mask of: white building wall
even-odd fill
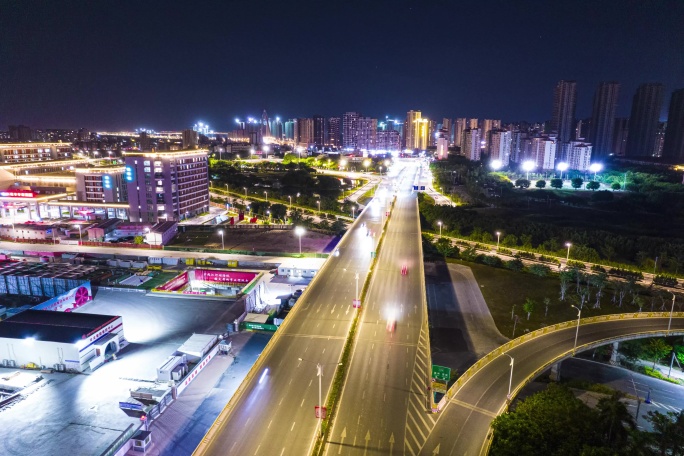
[[[569,169],[581,171],[588,171],[591,163],[592,149],[592,145],[586,143],[571,141],[566,146],[566,154]]]
[[[39,366],[45,366],[51,368],[56,364],[65,364],[69,360],[79,363],[79,352],[76,343],[72,344],[44,341],[25,339],[0,338],[0,355],[1,359],[14,360],[17,366],[21,366],[33,363]]]

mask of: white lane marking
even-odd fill
[[[300,409],[302,407],[305,399],[303,398],[300,404]]]
[[[259,450],[261,445],[259,444],[257,447],[256,451],[254,453],[255,456],[257,454]]]
[[[268,425],[267,428],[268,429],[270,429],[271,423],[272,425],[273,420],[270,420]]]
[[[291,433],[293,429],[295,425],[295,424],[294,420],[291,427]]]

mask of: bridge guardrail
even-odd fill
[[[481,358],[465,372],[457,380],[447,392],[437,405],[437,411],[441,411],[466,382],[494,359],[507,351],[528,341],[549,333],[577,325],[576,321],[568,321],[548,326],[531,332],[512,340],[488,353],[488,354]],[[580,326],[607,321],[617,321],[627,319],[656,318],[670,318],[670,312],[643,312],[639,313],[617,314],[589,317],[580,320]],[[684,312],[672,312],[672,318],[684,318]]]
[[[211,445],[216,434],[223,426],[223,424],[229,416],[235,406],[244,393],[249,383],[256,375],[257,371],[261,366],[259,361],[267,356],[273,348],[280,337],[283,328],[287,327],[292,320],[292,315],[303,307],[301,306],[295,306],[289,316],[275,333],[250,369],[245,377],[226,405],[219,414],[191,455],[195,456],[204,455]],[[331,261],[325,261],[319,271],[305,289],[299,299],[303,301],[318,278],[322,276],[322,272],[329,267]],[[347,236],[351,236],[354,226],[362,217],[361,217],[366,208],[364,209],[349,227],[338,243],[338,245],[342,244]]]

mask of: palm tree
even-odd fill
[[[621,391],[616,391],[611,396],[602,398],[598,401],[597,408],[599,415],[599,423],[606,442],[612,447],[622,448],[629,438],[630,429],[635,429],[637,424],[625,405],[620,399],[625,395]]]

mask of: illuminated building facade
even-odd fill
[[[70,143],[53,143],[43,142],[41,143],[14,143],[0,144],[0,159],[2,163],[26,163],[39,161],[60,160],[68,159],[72,157],[72,148]]]
[[[511,152],[512,136],[510,131],[500,130],[493,130],[490,132],[489,151],[489,156],[490,160],[500,160],[503,166],[508,166],[510,161]]]
[[[563,155],[565,158],[569,169],[581,171],[588,171],[591,164],[592,150],[592,145],[581,141],[570,141],[570,142],[563,144]]]
[[[127,184],[124,178],[125,166],[110,166],[106,167],[75,169],[76,183],[76,195],[78,201],[102,203],[122,203],[128,201],[127,192]]]
[[[129,202],[129,219],[133,222],[177,221],[209,211],[208,150],[193,150],[191,151],[159,152],[126,152],[124,176],[126,182]]]
[[[468,160],[475,161],[479,161],[481,157],[481,130],[477,128],[468,128],[463,131],[463,135],[461,143],[461,154],[465,156]]]

